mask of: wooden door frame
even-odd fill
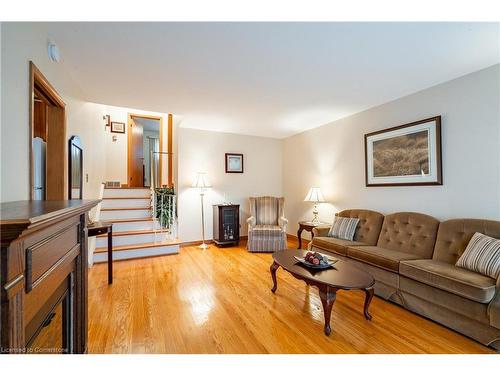
[[[29,137],[30,143],[29,150],[30,172],[30,200],[34,200],[34,153],[33,146],[34,124],[34,111],[35,91],[39,95],[52,106],[59,109],[56,114],[58,125],[62,126],[62,140],[57,140],[57,143],[51,145],[57,148],[61,154],[60,164],[62,162],[62,168],[56,168],[57,174],[52,177],[56,180],[50,185],[59,186],[49,193],[49,184],[47,176],[48,164],[46,167],[46,199],[58,199],[62,200],[67,199],[67,171],[66,126],[65,103],[55,89],[31,60],[29,63]],[[47,138],[47,148],[49,144],[49,138]]]
[[[129,186],[132,173],[132,135],[131,128],[134,122],[132,118],[142,118],[152,120],[159,120],[159,148],[161,152],[163,149],[163,116],[131,113],[128,113],[127,128],[127,186]],[[160,153],[159,162],[159,177],[160,185],[162,180],[162,158]]]

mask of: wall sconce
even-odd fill
[[[106,129],[106,128],[111,126],[110,115],[104,115],[103,118],[104,121],[105,119],[105,131]]]

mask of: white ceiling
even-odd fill
[[[160,112],[168,112],[182,117],[181,126],[227,132],[283,138],[500,62],[499,23],[50,23],[43,26],[60,47],[63,66],[73,77],[88,101]]]

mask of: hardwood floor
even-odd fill
[[[278,289],[275,295],[269,291],[272,285],[269,267],[272,262],[270,254],[252,254],[247,252],[243,244],[239,247],[220,249],[212,245],[209,250],[203,251],[195,247],[183,247],[179,255],[114,262],[114,284],[107,285],[106,264],[96,264],[89,272],[89,353],[492,353],[493,351],[457,333],[376,297],[371,304],[372,321],[366,321],[362,315],[364,292],[339,292],[332,313],[332,334],[327,338],[323,333],[323,313],[317,290],[309,287],[283,270],[278,270]],[[296,247],[295,243],[290,242],[289,247]]]

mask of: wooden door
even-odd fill
[[[30,183],[31,199],[63,200],[67,199],[67,154],[66,131],[65,102],[34,64],[30,60],[30,80],[29,95],[30,99],[29,114],[29,128],[31,145],[30,150]],[[40,137],[45,143],[45,156],[40,156],[39,149],[35,150],[34,138]],[[44,186],[40,186],[40,170],[45,170],[45,181]],[[45,192],[40,196],[37,191],[45,186]],[[40,168],[38,160],[45,164],[45,168]]]
[[[128,187],[144,187],[143,172],[143,126],[135,124],[133,118],[129,118],[128,139]]]
[[[67,190],[68,183],[67,178],[68,173],[67,162],[66,131],[65,117],[63,108],[52,106],[47,106],[47,136],[48,138],[46,154],[46,200],[53,200],[68,199]],[[64,180],[61,183],[61,176]]]

